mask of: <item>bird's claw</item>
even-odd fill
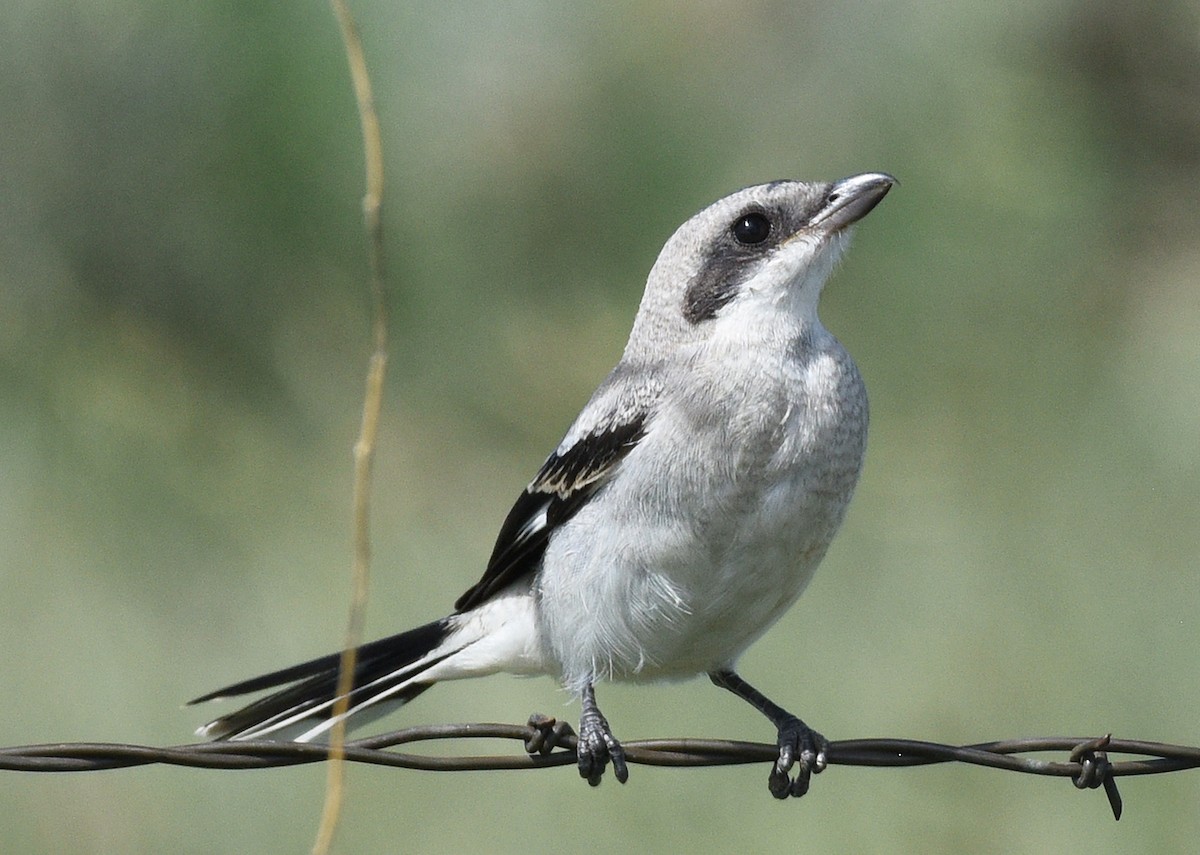
[[[581,718],[576,750],[580,776],[588,781],[591,786],[598,786],[607,764],[611,760],[615,777],[622,784],[628,780],[628,769],[623,748],[613,735],[605,718],[597,712],[586,711]]]
[[[768,784],[771,794],[778,799],[803,796],[809,789],[812,774],[821,773],[827,766],[828,739],[806,725],[793,715],[780,726],[778,736],[779,755],[771,771]],[[791,769],[798,764],[796,778],[790,778]]]

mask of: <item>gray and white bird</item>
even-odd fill
[[[595,786],[609,761],[621,783],[628,775],[624,752],[596,703],[595,683],[688,678],[700,673],[749,702],[777,727],[779,752],[768,782],[774,796],[801,795],[825,763],[826,739],[757,691],[734,671],[738,657],[801,596],[842,521],[861,470],[867,440],[868,404],[864,384],[850,355],[818,319],[818,299],[856,224],[896,183],[889,174],[869,173],[830,183],[781,181],[745,188],[712,204],[683,224],[667,242],[653,267],[623,355],[510,511],[481,579],[458,599],[450,616],[360,647],[347,714],[356,724],[412,699],[439,681],[501,673],[551,675],[582,701],[577,750],[579,773]],[[332,727],[340,655],[334,654],[212,691],[191,703],[278,687],[284,688],[204,726],[198,733],[211,738],[321,740]]]

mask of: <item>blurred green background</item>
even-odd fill
[[[804,600],[742,660],[743,674],[833,738],[893,736],[967,742],[1014,736],[1104,733],[1200,745],[1200,12],[1194,3],[1067,0],[996,3],[616,3],[601,7],[534,2],[403,4],[356,1],[384,127],[389,187],[386,215],[395,341],[375,492],[375,555],[369,634],[379,636],[440,615],[479,573],[507,507],[620,352],[649,267],[672,229],[705,203],[748,183],[887,170],[903,182],[868,220],[823,301],[823,319],[856,356],[873,397],[872,449],[848,522]],[[5,701],[0,744],[77,740],[178,744],[217,710],[178,705],[216,685],[329,651],[341,642],[348,597],[350,474],[368,343],[358,124],[335,22],[324,4],[14,1],[0,31],[0,655]],[[801,803],[776,804],[765,790],[766,769],[634,769],[628,786],[586,787],[571,770],[453,775],[353,768],[338,852],[760,851],[881,852],[1186,852],[1200,839],[1200,772],[1123,780],[1127,817],[1114,825],[1101,794],[1076,792],[1068,782],[956,767],[901,771],[832,768]],[[315,768],[246,773],[168,769],[39,776],[0,772],[0,850],[7,852],[307,852],[317,823],[325,771]],[[770,740],[769,727],[744,705],[700,681],[671,687],[603,687],[603,706],[621,737],[708,735]],[[576,716],[551,681],[496,678],[432,691],[388,723],[523,719],[533,710]]]

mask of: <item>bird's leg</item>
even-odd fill
[[[777,727],[779,753],[769,778],[769,789],[776,798],[783,799],[789,796],[802,796],[807,792],[812,774],[822,772],[827,764],[828,739],[771,701],[732,670],[722,670],[708,673],[712,682],[742,698],[763,714]],[[795,779],[790,779],[789,772],[798,760],[799,770]]]
[[[615,776],[620,783],[625,783],[628,777],[628,770],[623,749],[612,733],[609,724],[597,706],[593,685],[589,683],[582,692],[580,727],[577,742],[578,767],[581,776],[593,786],[598,786],[607,763],[611,760]]]

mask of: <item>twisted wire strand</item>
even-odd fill
[[[1004,740],[962,746],[895,738],[831,741],[827,754],[829,766],[907,767],[956,762],[1028,774],[1071,778],[1079,789],[1104,788],[1115,817],[1120,818],[1121,802],[1114,779],[1125,776],[1159,774],[1200,767],[1200,747],[1106,737],[1046,737]],[[536,717],[528,724],[477,723],[416,726],[346,742],[344,758],[348,762],[430,771],[522,770],[575,764],[575,733],[553,719]],[[259,769],[325,762],[329,756],[329,746],[290,742],[253,741],[237,742],[220,741],[165,747],[112,743],[53,743],[0,748],[0,770],[35,772],[75,772],[125,768],[154,764],[213,769]],[[653,766],[698,767],[774,762],[779,753],[775,744],[720,739],[659,738],[623,742],[627,762]],[[436,755],[396,751],[396,747],[431,741],[482,739],[518,741],[524,746],[520,753],[481,755]],[[1021,756],[1049,752],[1067,753],[1061,760]],[[1109,760],[1108,753],[1130,755],[1130,759]]]

